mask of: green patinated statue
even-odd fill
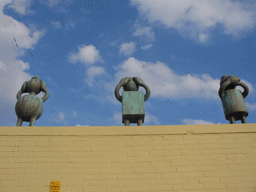
[[[137,123],[138,126],[141,126],[143,122],[144,124],[145,111],[144,102],[149,98],[150,94],[150,90],[148,86],[143,82],[141,78],[137,77],[126,77],[121,79],[115,90],[115,96],[118,101],[122,103],[122,123],[126,124],[124,125],[129,127],[130,123]],[[143,97],[143,93],[142,91],[138,91],[139,87],[140,86],[145,87],[146,93]],[[122,97],[121,95],[120,97],[119,91],[122,86],[124,90]]]
[[[18,118],[18,120],[16,126],[22,126],[22,122],[24,121],[26,122],[30,122],[29,126],[34,126],[37,119],[39,119],[43,112],[43,103],[47,100],[49,96],[49,92],[45,84],[42,80],[40,80],[38,76],[35,76],[31,78],[31,80],[24,82],[22,86],[20,91],[17,94],[17,100],[18,100],[15,106],[15,111]],[[45,94],[44,97],[40,98],[39,99],[36,95],[42,91],[46,93]],[[22,93],[29,93],[29,95],[21,96]]]
[[[241,120],[243,124],[244,123],[247,123],[246,118],[248,116],[248,112],[244,99],[248,94],[249,93],[249,89],[244,83],[240,82],[240,79],[236,76],[231,76],[223,75],[220,82],[220,88],[218,93],[220,98],[221,98],[222,104],[224,110],[225,118],[230,121],[230,124],[235,124],[236,119],[237,120]],[[236,89],[235,90],[236,86],[242,86],[244,90],[243,94],[240,90]]]

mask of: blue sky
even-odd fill
[[[145,103],[145,125],[224,124],[230,123],[225,118],[220,98],[218,96],[219,83],[222,75],[236,75],[250,88],[250,93],[245,99],[249,114],[247,118],[248,123],[255,123],[256,109],[256,96],[255,92],[256,72],[256,2],[251,0],[246,1],[228,0],[128,0],[99,0],[2,0],[0,4],[0,31],[1,35],[0,46],[0,98],[1,102],[0,115],[0,126],[16,126],[17,118],[15,113],[16,95],[24,82],[29,80],[36,75],[44,82],[48,88],[50,95],[44,104],[44,112],[34,125],[39,126],[122,126],[122,105],[116,99],[114,95],[114,89],[123,77],[139,77],[147,84],[151,91],[151,96]],[[23,122],[23,126],[28,126],[29,122]],[[139,91],[145,92],[144,88],[140,87]],[[41,97],[45,94],[41,92],[37,97]]]

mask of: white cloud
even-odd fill
[[[88,125],[84,125],[77,124],[77,125],[74,126],[90,126]]]
[[[2,10],[7,4],[15,9],[13,10],[22,14],[24,13],[24,7],[27,7],[21,2],[19,5],[19,1],[0,1],[0,31],[1,35],[0,48],[0,101],[1,99],[0,120],[1,124],[5,126],[11,126],[14,119],[17,119],[14,108],[17,101],[16,96],[22,85],[26,81],[30,80],[32,77],[32,75],[25,71],[30,67],[28,62],[24,62],[20,60],[16,58],[25,54],[25,49],[33,49],[33,47],[46,32],[46,30],[39,31],[31,24],[29,27],[22,23],[16,20],[11,17],[4,14]],[[16,47],[16,43],[18,44],[18,48]],[[38,96],[40,97],[41,93]]]
[[[75,117],[79,116],[78,115],[78,113],[74,111],[73,110],[72,115]]]
[[[122,120],[122,113],[120,112],[116,112],[115,111],[114,116],[113,118],[118,125],[116,126],[122,126],[123,125]]]
[[[200,34],[199,35],[199,40],[202,42],[207,42],[209,38],[209,34],[202,33]]]
[[[67,30],[68,29],[72,29],[71,28],[73,29],[75,27],[75,23],[71,21],[68,21],[65,26]]]
[[[62,26],[60,22],[58,21],[51,21],[51,22],[54,27],[54,29],[60,29]]]
[[[55,118],[55,121],[58,122],[63,122],[63,121],[65,117],[64,113],[60,112],[59,112],[57,116],[57,118]]]
[[[117,40],[110,42],[109,45],[114,46],[118,45],[117,44]]]
[[[245,83],[249,89],[249,93],[251,93],[255,91],[255,90],[252,84],[247,81],[243,79],[241,79],[241,82]],[[238,89],[243,92],[244,90],[241,86],[237,86],[236,89]]]
[[[18,13],[22,15],[25,15],[27,9],[30,7],[32,1],[31,2],[27,0],[26,1],[21,1],[21,0],[5,0],[4,4],[9,4],[8,6],[8,8],[11,8],[14,9]],[[10,2],[11,4],[9,4]]]
[[[123,43],[120,48],[119,54],[122,54],[126,56],[129,56],[133,54],[136,48],[136,46],[134,42],[129,42],[131,43]]]
[[[104,68],[102,67],[90,67],[86,72],[87,76],[86,74],[87,77],[86,80],[88,84],[88,85],[92,87],[94,84],[96,76],[97,77],[101,76],[102,74],[106,74],[106,72]]]
[[[246,101],[247,110],[248,108],[249,112],[252,111],[256,111],[256,103],[251,104],[247,102]]]
[[[156,116],[153,115],[149,113],[147,113],[146,112],[144,121],[143,125],[148,124],[146,125],[153,124],[157,124],[159,125],[160,123]],[[125,125],[122,122],[122,113],[120,112],[116,112],[115,111],[114,116],[113,118],[118,125],[119,126]],[[137,125],[135,122],[135,124],[133,123],[129,124],[132,125]]]
[[[33,25],[33,24],[30,25],[30,29],[22,23],[15,20],[12,17],[4,15],[0,13],[1,20],[0,23],[0,30],[2,35],[1,42],[5,45],[3,49],[6,49],[2,51],[4,51],[9,48],[12,48],[13,51],[15,47],[17,51],[16,43],[18,44],[19,48],[22,48],[33,49],[33,45],[37,43],[42,36],[45,35],[46,31],[47,30],[37,31]],[[32,37],[29,36],[32,32]],[[16,41],[15,43],[14,39],[15,37]]]
[[[132,35],[136,37],[140,36],[144,36],[149,40],[155,40],[155,35],[153,31],[152,27],[142,27],[138,24],[134,24],[134,26],[136,29],[134,33]]]
[[[48,0],[48,6],[53,7],[59,4],[60,3],[62,2],[59,0]]]
[[[149,87],[151,91],[151,97],[159,97],[180,99],[183,98],[191,98],[214,99],[219,99],[218,94],[219,85],[220,79],[214,79],[207,74],[197,75],[193,75],[189,74],[185,75],[180,75],[171,70],[167,65],[161,62],[157,61],[156,64],[149,62],[140,61],[134,58],[135,57],[131,57],[120,65],[116,68],[117,72],[115,75],[117,79],[115,83],[117,83],[124,77],[140,77]]]
[[[7,71],[7,66],[2,62],[0,62],[0,71],[4,71],[3,72]]]
[[[89,65],[96,63],[94,62],[102,61],[100,55],[99,51],[95,49],[97,48],[96,47],[92,45],[84,46],[86,45],[82,45],[80,46],[79,47],[79,51],[76,53],[71,53],[69,56],[69,61],[73,63],[77,62],[81,62],[86,64]]]
[[[160,123],[156,116],[153,115],[149,113],[146,113],[145,115],[144,124],[158,124],[159,126]]]
[[[84,45],[80,45],[77,53],[70,53],[69,56],[69,61],[73,63],[77,62],[81,62],[87,65],[87,66],[91,66],[86,70],[86,76],[85,81],[86,81],[88,85],[92,87],[96,85],[95,82],[95,78],[101,77],[104,73],[104,75],[108,75],[105,70],[104,67],[100,67],[92,66],[91,65],[97,62],[103,62],[100,55],[99,50],[97,50],[95,46],[91,45],[86,46]]]
[[[141,46],[141,50],[142,49],[145,50],[143,49],[148,49],[152,47],[152,44],[149,44],[145,46]]]
[[[211,124],[215,124],[215,123],[207,121],[201,120],[186,119],[183,119],[182,122],[186,125],[196,125]]]
[[[255,18],[256,14],[256,4],[251,1],[222,0],[175,0],[159,0],[155,1],[141,0],[131,0],[131,5],[136,6],[140,15],[143,19],[146,18],[151,24],[157,21],[159,22],[168,28],[173,28],[179,31],[184,35],[189,35],[200,40],[205,41],[209,38],[205,35],[209,32],[219,24],[223,27],[223,32],[226,34],[230,34],[234,36],[238,36],[241,32],[252,29],[255,27],[256,22]]]

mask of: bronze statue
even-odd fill
[[[145,112],[144,103],[149,98],[150,94],[150,90],[148,86],[143,82],[141,78],[137,77],[126,77],[121,79],[115,90],[115,96],[118,101],[122,103],[123,118],[121,122],[125,123],[125,126],[129,126],[131,122],[132,123],[137,123],[138,126],[141,126],[144,121]],[[139,87],[140,86],[145,87],[146,93],[143,97],[143,93],[142,91],[138,91]],[[122,86],[124,90],[123,95],[124,96],[120,96],[119,91]]]
[[[22,86],[20,91],[17,94],[17,100],[18,100],[15,106],[15,110],[17,117],[18,115],[18,120],[16,126],[22,126],[22,122],[24,121],[26,122],[30,122],[29,126],[34,126],[37,119],[39,119],[43,112],[43,103],[47,100],[49,96],[49,92],[45,84],[42,80],[40,80],[38,76],[35,76],[31,78],[31,80],[24,82]],[[39,99],[36,95],[42,91],[45,92],[45,93],[44,97],[40,98]],[[29,93],[29,95],[21,96],[22,93]]]
[[[240,82],[240,79],[236,76],[231,76],[223,75],[220,82],[220,88],[218,93],[220,98],[221,98],[222,104],[224,110],[225,116],[226,119],[230,121],[230,124],[235,124],[236,119],[237,120],[241,120],[242,122],[243,123],[247,123],[246,118],[248,115],[248,111],[245,104],[244,99],[248,94],[249,93],[249,89],[244,83]],[[244,90],[243,94],[240,90],[236,89],[235,90],[236,86],[242,86]]]

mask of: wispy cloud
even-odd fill
[[[119,54],[122,54],[126,56],[131,56],[134,52],[136,48],[136,46],[134,42],[129,42],[131,43],[123,43],[120,48]]]
[[[57,114],[57,118],[55,118],[53,119],[57,122],[64,122],[62,121],[66,118],[65,117],[64,113],[60,112]]]
[[[155,124],[159,125],[160,123],[160,122],[157,117],[153,115],[150,113],[146,113],[145,115],[144,124]]]
[[[68,29],[73,29],[75,27],[75,23],[71,21],[69,21],[65,24],[65,28]]]
[[[54,29],[60,29],[62,26],[60,22],[58,21],[51,21],[52,26],[53,24]]]
[[[256,23],[255,17],[256,15],[256,6],[249,1],[217,0],[178,0],[160,0],[156,1],[140,0],[131,0],[131,5],[136,7],[141,17],[146,18],[151,24],[158,21],[162,24],[168,28],[173,28],[179,31],[184,35],[188,35],[201,41],[205,42],[209,37],[208,33],[210,33],[212,29],[217,27],[219,23],[223,28],[223,33],[228,34],[235,36],[239,36],[241,32],[248,31],[255,27]]]
[[[73,110],[72,114],[74,117],[78,117],[78,113],[74,111]]]
[[[17,0],[11,4],[12,1],[1,1],[0,6],[0,17],[1,19],[0,24],[1,38],[0,45],[1,49],[0,54],[0,83],[0,90],[5,90],[0,92],[0,100],[3,101],[0,111],[0,121],[2,125],[7,125],[15,119],[17,118],[13,111],[15,104],[17,100],[16,95],[21,88],[22,84],[30,79],[31,79],[32,75],[26,71],[30,68],[29,63],[17,58],[21,56],[24,56],[26,49],[33,49],[33,47],[46,33],[46,29],[41,30],[37,30],[35,26],[31,24],[32,25],[27,26],[23,23],[9,16],[4,14],[2,10],[6,4],[10,5],[8,7],[15,9],[19,14],[25,14],[25,11],[28,6],[28,2],[21,2]],[[15,43],[19,44],[19,48],[16,47]],[[16,43],[14,40],[15,37]]]
[[[205,42],[207,42],[209,38],[209,34],[204,33],[200,33],[202,34],[199,34],[199,40],[204,43]]]
[[[148,124],[158,124],[159,126],[160,122],[157,117],[151,114],[152,113],[147,113],[146,112],[145,117],[143,125]],[[122,113],[120,112],[115,112],[114,115],[113,120],[114,118],[114,120],[118,125],[119,126],[125,125],[122,122]],[[135,124],[133,123],[130,125],[136,125],[136,122]]]
[[[246,101],[246,105],[249,111],[256,111],[256,103],[251,104],[247,102]]]
[[[155,64],[150,62],[140,61],[134,58],[135,57],[131,57],[116,68],[117,71],[115,75],[118,80],[124,77],[135,76],[141,77],[146,84],[150,87],[151,91],[151,97],[159,97],[180,99],[183,98],[191,98],[214,99],[219,99],[217,92],[219,88],[219,79],[214,79],[207,74],[203,74],[199,75],[195,74],[193,75],[189,74],[185,75],[180,75],[176,73],[171,69],[164,63],[157,61]]]
[[[152,44],[149,44],[145,46],[141,46],[141,49],[146,50],[144,49],[148,49],[152,47]]]
[[[149,27],[144,27],[140,26],[137,22],[133,27],[137,28],[136,29],[134,33],[132,35],[136,37],[145,37],[147,39],[152,41],[155,40],[155,33],[154,33],[152,28],[151,26]]]
[[[211,124],[215,124],[215,123],[207,121],[201,120],[187,119],[183,119],[182,122],[186,125],[196,125]]]
[[[118,45],[117,44],[117,40],[110,42],[109,45],[114,46]]]
[[[117,125],[118,126],[122,126],[123,125],[122,120],[122,113],[120,112],[116,112],[115,111],[114,116],[113,118]]]
[[[99,52],[94,45],[90,45],[86,46],[84,45],[82,45],[78,47],[79,49],[77,53],[70,53],[69,56],[69,61],[73,63],[78,62],[85,63],[83,64],[90,65],[96,63],[94,62],[102,61],[101,57]]]
[[[26,1],[14,0],[13,1],[8,0],[4,2],[6,3],[4,4],[10,4],[7,6],[9,7],[7,8],[11,8],[13,9],[18,13],[22,15],[25,15],[26,14],[26,10],[30,7],[31,3],[30,1]],[[11,4],[8,3],[10,3],[12,2],[12,4]]]
[[[93,67],[95,66],[91,67],[86,71],[87,76],[86,74],[86,80],[88,84],[88,85],[92,87],[94,84],[96,76],[97,77],[102,76],[102,74],[106,74],[106,72],[104,68],[102,67]]]

